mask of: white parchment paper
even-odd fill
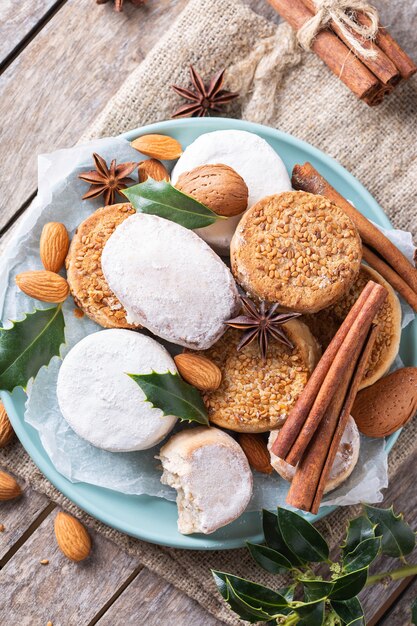
[[[125,139],[112,138],[99,140],[39,157],[38,196],[28,211],[18,231],[1,260],[0,286],[2,318],[4,325],[10,320],[22,319],[24,313],[48,305],[34,301],[15,288],[14,276],[21,271],[42,268],[39,256],[39,240],[43,225],[50,221],[63,221],[71,235],[79,223],[101,205],[100,200],[82,202],[81,198],[88,186],[76,176],[81,172],[92,168],[91,152],[97,152],[108,161],[113,157],[119,162],[141,160],[138,154]],[[147,451],[123,453],[111,453],[94,447],[77,436],[61,415],[56,398],[56,382],[61,360],[56,356],[47,367],[42,368],[28,390],[25,420],[38,430],[43,446],[58,471],[73,482],[82,481],[130,494],[147,494],[174,500],[176,492],[160,483],[161,470],[155,456],[158,452],[159,446]],[[381,490],[387,486],[387,458],[384,449],[384,441],[362,437],[359,462],[351,476],[342,486],[325,497],[323,504],[348,505],[362,501],[377,502],[382,500]],[[255,472],[254,493],[248,509],[272,508],[284,503],[288,484],[277,475],[267,476]],[[80,319],[74,315],[74,302],[69,298],[64,305],[66,328],[66,343],[61,352],[62,356],[86,334],[99,331],[100,327],[85,316]],[[400,231],[382,229],[411,260],[414,251],[411,235]],[[414,316],[409,306],[403,303],[403,326],[409,323]]]

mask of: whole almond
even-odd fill
[[[238,442],[245,454],[251,467],[255,470],[262,473],[271,474],[273,470],[270,460],[270,455],[265,440],[261,434],[243,433],[238,433]]]
[[[64,224],[57,222],[50,222],[45,224],[42,231],[40,241],[40,257],[45,269],[54,272],[58,272],[63,266],[69,247],[69,236]]]
[[[179,158],[182,153],[182,148],[180,143],[175,139],[166,135],[150,134],[148,135],[144,135],[131,142],[131,146],[143,154],[144,154],[153,158],[163,160],[173,160]]]
[[[168,172],[164,165],[157,159],[153,158],[139,162],[138,169],[139,182],[141,183],[146,181],[148,178],[152,178],[153,180],[160,181],[164,180],[169,181],[170,177]]]
[[[391,434],[406,424],[415,414],[417,410],[417,366],[399,369],[380,379],[372,385],[362,390],[357,395],[351,413],[355,420],[360,431],[364,434],[371,437],[384,437]]]
[[[91,549],[91,539],[85,527],[74,517],[64,512],[60,512],[56,515],[54,526],[55,534],[59,548],[68,559],[78,562],[84,560],[89,556]]]
[[[3,471],[0,471],[0,501],[6,501],[14,499],[21,496],[22,492],[21,488],[15,479],[9,474]]]
[[[48,270],[34,270],[18,274],[15,279],[17,285],[23,292],[32,297],[45,302],[59,303],[64,301],[67,297],[69,293],[69,286],[66,280],[58,274]]]
[[[14,431],[7,414],[5,409],[3,403],[0,402],[0,448],[7,446],[12,440],[14,435]]]
[[[217,365],[206,357],[198,354],[186,352],[173,357],[180,374],[184,380],[198,389],[204,391],[214,391],[219,387],[222,379],[221,371]]]
[[[223,164],[207,164],[195,168],[180,175],[175,185],[177,189],[194,198],[205,205],[218,215],[229,217],[240,214],[247,209],[248,203],[248,189],[246,184],[242,177],[232,168]]]

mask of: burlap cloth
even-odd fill
[[[229,86],[240,90],[245,95],[230,113],[279,128],[311,143],[337,159],[364,183],[384,208],[396,226],[409,230],[413,228],[417,174],[417,91],[415,79],[401,86],[379,107],[371,109],[354,98],[314,55],[299,52],[286,25],[277,26],[255,14],[237,0],[191,0],[172,28],[127,80],[83,138],[117,134],[144,124],[168,118],[180,102],[170,88],[171,83],[188,84],[188,64],[193,63],[206,76],[222,67],[230,67]],[[136,555],[143,564],[191,596],[224,623],[232,625],[240,623],[222,602],[215,589],[210,573],[211,566],[275,586],[278,581],[254,566],[246,550],[211,552],[182,551],[160,547],[132,539],[89,517],[59,493],[38,470],[20,445],[16,443],[0,451],[0,464],[23,478],[35,489],[42,492],[127,551]],[[402,463],[411,456],[417,445],[417,421],[404,430],[390,457],[389,463],[391,482]],[[343,533],[347,518],[355,512],[352,508],[339,510],[319,525],[331,541],[338,541]],[[417,5],[405,2],[411,40],[417,24]],[[394,6],[401,13],[400,3]]]

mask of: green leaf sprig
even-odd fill
[[[209,426],[207,411],[203,401],[197,389],[183,380],[178,374],[174,374],[170,372],[162,373],[153,372],[150,374],[128,374],[139,386],[145,394],[147,401],[151,403],[154,407],[161,409],[165,415],[174,415],[182,421],[195,422]]]
[[[228,219],[223,216],[218,215],[212,211],[206,206],[190,196],[178,190],[170,183],[166,181],[156,181],[149,177],[145,182],[135,185],[123,190],[124,194],[137,212],[154,215],[164,218],[177,223],[186,228],[193,229],[209,226],[220,219]]]
[[[417,573],[417,565],[407,565],[394,571],[368,575],[369,567],[379,555],[388,555],[402,560],[415,549],[416,535],[400,514],[396,516],[392,508],[385,510],[366,505],[363,515],[349,522],[346,536],[337,561],[330,560],[328,545],[323,536],[302,516],[292,511],[278,507],[277,514],[263,510],[263,526],[266,545],[247,544],[251,555],[258,565],[270,573],[287,575],[293,579],[288,588],[275,590],[224,572],[212,571],[214,579],[220,593],[231,609],[243,620],[253,623],[265,622],[285,626],[365,626],[365,617],[358,595],[364,586],[388,579],[394,580]],[[313,563],[322,563],[321,572],[327,570],[327,577],[317,574],[312,568]],[[412,606],[412,623],[417,625],[417,600]]]
[[[54,356],[59,356],[61,345],[65,343],[65,324],[61,304],[45,309],[36,309],[33,313],[29,313],[20,321],[15,321],[10,328],[0,328],[0,389],[11,392],[16,387],[21,387],[25,389],[29,381],[34,378],[42,366],[48,365]]]

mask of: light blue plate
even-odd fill
[[[244,514],[235,522],[209,536],[198,535],[184,536],[177,532],[177,511],[175,503],[154,497],[125,495],[114,491],[84,483],[72,483],[57,472],[48,457],[39,439],[38,432],[24,421],[25,393],[20,389],[16,389],[13,394],[3,393],[2,398],[14,428],[23,445],[41,471],[64,495],[90,514],[105,523],[129,535],[154,543],[180,548],[210,550],[242,547],[245,541],[259,542],[263,539],[260,513],[254,512]],[[271,128],[238,120],[218,118],[204,119],[187,119],[167,121],[151,125],[127,133],[123,136],[129,140],[148,133],[165,133],[177,138],[184,147],[189,144],[202,133],[224,129],[240,129],[255,133],[266,140],[281,156],[290,174],[295,164],[310,161],[327,180],[343,195],[351,200],[368,218],[385,227],[390,227],[390,222],[377,203],[364,187],[336,161],[310,145],[289,135]],[[403,333],[401,344],[401,357],[406,365],[417,365],[417,325],[415,321]],[[394,445],[399,433],[395,433],[387,441],[388,451]],[[327,515],[335,507],[324,507],[317,518]],[[308,515],[308,519],[315,519]]]

